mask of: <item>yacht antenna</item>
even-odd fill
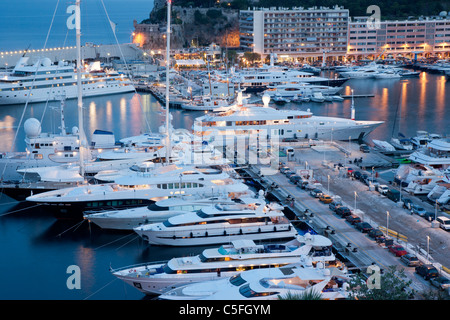
[[[60,109],[61,119],[61,125],[60,130],[61,128],[61,133],[62,135],[66,135],[67,134],[65,125],[64,110],[65,102],[65,98],[63,97],[61,97]]]
[[[167,20],[166,41],[167,45],[166,46],[166,99],[166,136],[167,140],[166,147],[166,161],[168,165],[169,163],[170,156],[171,150],[171,141],[169,123],[170,112],[169,111],[169,86],[170,82],[169,79],[170,57],[170,31],[171,25],[170,27],[171,19],[171,4],[172,0],[167,0]]]

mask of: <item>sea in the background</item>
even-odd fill
[[[48,48],[75,45],[75,36],[69,33],[65,24],[69,14],[65,13],[68,6],[76,2],[72,0],[1,0],[0,5],[0,51],[7,51]],[[95,44],[116,44],[116,39],[113,34],[109,20],[115,24],[115,31],[118,43],[131,43],[131,35],[134,30],[133,20],[139,22],[148,18],[153,6],[153,0],[83,0],[81,6],[81,15],[82,45],[87,42],[91,42]]]

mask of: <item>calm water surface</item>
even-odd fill
[[[31,211],[14,211],[7,213],[9,209],[14,210],[17,203],[3,195],[0,207],[0,246],[2,256],[0,266],[0,299],[91,299],[143,299],[144,295],[111,275],[108,267],[120,267],[150,261],[165,260],[173,257],[198,254],[204,248],[170,248],[149,246],[133,233],[106,231],[84,222],[79,225],[69,221],[58,221],[45,212]],[[450,96],[449,85],[443,76],[423,73],[419,78],[404,80],[350,80],[344,86],[344,94],[350,94],[352,88],[355,94],[375,94],[373,98],[356,98],[355,103],[357,120],[384,120],[385,124],[372,133],[370,137],[386,140],[399,130],[406,136],[413,136],[418,129],[447,135],[450,130],[450,111],[445,102]],[[160,104],[149,94],[132,94],[126,94],[84,99],[84,117],[86,134],[90,135],[95,129],[112,130],[117,139],[147,131],[148,127],[155,132],[165,119]],[[25,148],[23,128],[19,123],[23,113],[25,119],[31,117],[42,118],[43,131],[52,131],[59,126],[59,114],[53,107],[59,103],[30,104],[25,110],[23,105],[5,106],[0,108],[0,151],[21,150]],[[341,102],[317,104],[287,105],[279,108],[292,108],[309,109],[317,115],[350,117],[351,99]],[[201,113],[172,110],[175,128],[191,128],[193,118]],[[65,284],[69,275],[66,271],[69,265],[78,265],[81,269],[81,290],[69,290]],[[77,124],[76,100],[68,100],[65,107],[66,125],[69,129]],[[12,145],[17,131],[16,144]]]

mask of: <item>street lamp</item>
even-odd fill
[[[358,192],[354,191],[354,209],[356,215],[356,203],[357,193]]]
[[[427,259],[429,262],[429,244],[430,238],[427,234],[426,238],[427,236]]]
[[[389,231],[389,217],[390,215],[388,210],[387,213],[387,217],[386,232],[386,238],[388,237]]]
[[[330,192],[330,175],[327,175],[328,181],[328,195]]]

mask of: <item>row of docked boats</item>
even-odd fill
[[[324,298],[331,299],[346,298],[348,294],[345,282],[349,280],[349,275],[345,268],[337,265],[335,256],[332,251],[332,244],[329,239],[320,235],[314,235],[307,233],[286,242],[275,244],[257,244],[251,240],[235,240],[215,248],[205,249],[197,256],[172,258],[168,261],[129,266],[111,270],[112,274],[135,288],[148,295],[160,295],[161,299],[191,300],[196,299],[228,299],[232,297],[237,300],[248,299],[276,299],[290,291],[294,294],[301,294],[313,290]],[[261,279],[271,283],[273,287],[255,287]],[[244,285],[254,293],[249,295],[238,290]],[[235,290],[230,293],[232,286]]]
[[[420,75],[420,71],[415,71],[407,70],[401,67],[379,64],[375,62],[370,63],[362,66],[340,66],[335,68],[335,71],[343,77],[353,79],[397,79],[411,77],[416,77]]]

